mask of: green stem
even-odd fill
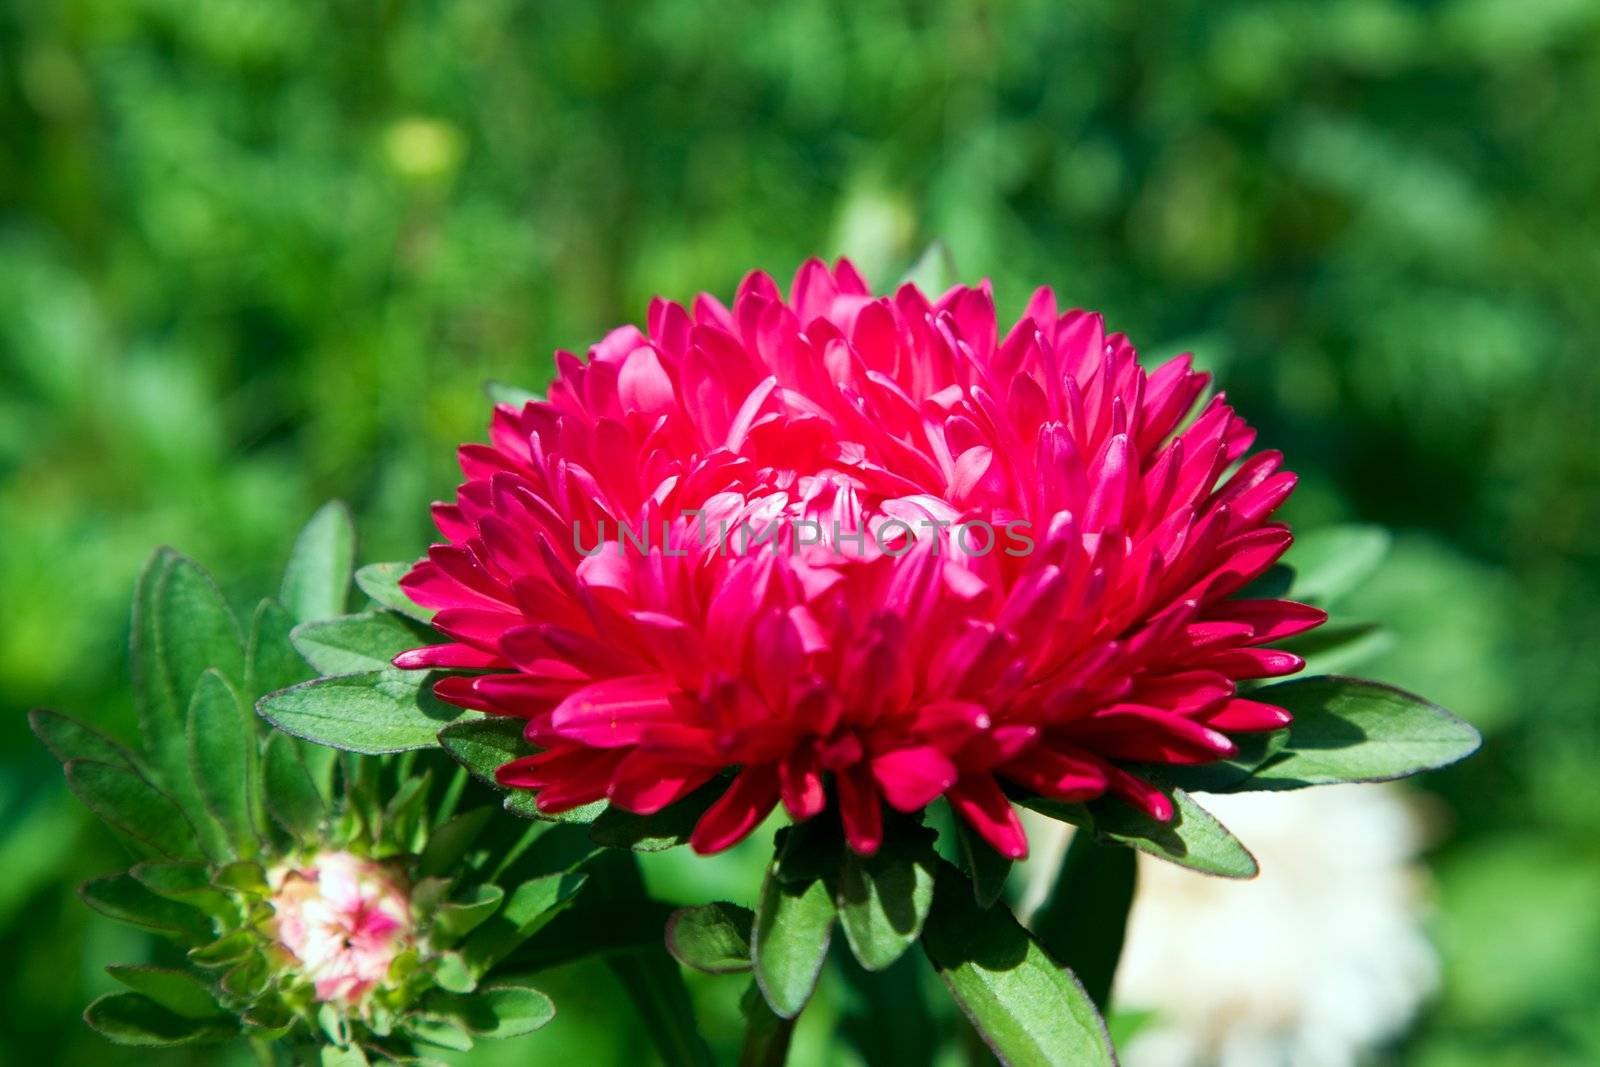
[[[744,1039],[738,1063],[740,1067],[782,1067],[786,1062],[790,1044],[797,1019],[785,1019],[772,1012],[756,984],[752,982],[746,991],[741,1002],[741,1009],[747,1021]]]

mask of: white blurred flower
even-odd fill
[[[354,1007],[386,979],[393,959],[415,942],[410,900],[402,883],[384,865],[341,851],[317,853],[302,864],[277,868],[269,875],[274,913],[272,927],[277,943],[296,959],[294,970],[313,983],[318,1001],[337,1001]]]
[[[1121,1010],[1153,1010],[1157,1018],[1130,1041],[1122,1056],[1126,1067],[1352,1067],[1368,1050],[1402,1033],[1437,982],[1438,959],[1421,928],[1423,873],[1413,862],[1422,835],[1418,819],[1399,789],[1361,784],[1290,792],[1205,796],[1200,800],[1257,855],[1262,873],[1250,883],[1212,879],[1141,855],[1138,890],[1112,1001]]]

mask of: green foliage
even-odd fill
[[[166,736],[136,753],[66,716],[40,710],[30,717],[36,734],[63,764],[71,791],[136,853],[154,858],[125,872],[91,879],[79,889],[83,902],[107,917],[173,941],[186,967],[111,965],[108,973],[131,991],[98,998],[83,1016],[97,1032],[119,1044],[167,1046],[247,1036],[313,1048],[323,1041],[386,1058],[410,1055],[412,1044],[468,1050],[479,1037],[518,1037],[546,1024],[555,1011],[548,997],[524,983],[491,974],[495,965],[559,915],[585,880],[583,850],[530,877],[520,861],[502,863],[485,804],[452,817],[469,779],[440,756],[385,758],[347,756],[336,765],[319,749],[267,728],[246,703],[261,695],[240,684],[292,683],[263,705],[294,709],[288,699],[320,685],[297,681],[309,667],[288,662],[297,645],[315,667],[329,668],[399,641],[421,644],[431,635],[395,615],[332,616],[346,601],[353,549],[346,513],[332,505],[319,512],[297,542],[283,589],[304,621],[290,632],[288,613],[269,600],[256,610],[246,646],[208,575],[171,550],[158,551],[139,586],[133,650],[148,730],[178,729],[187,758],[177,766]],[[349,851],[384,863],[407,886],[422,948],[402,953],[359,1014],[314,999],[310,981],[273,939],[270,867],[301,862],[331,850]],[[357,677],[364,691],[391,692],[409,685],[408,699],[421,708],[416,682],[386,664]],[[434,786],[434,770],[451,770],[449,786]]]
[[[709,974],[748,972],[752,966],[751,939],[755,917],[751,910],[724,902],[714,902],[706,905],[677,909],[668,921],[665,936],[668,951],[684,965]]]
[[[1004,1064],[1115,1064],[1115,1058],[1103,1021],[1074,974],[1051,959],[1003,905],[979,908],[965,879],[950,865],[941,861],[923,948],[951,993],[988,1046]]]
[[[438,731],[464,714],[461,710],[434,697],[425,676],[390,669],[316,679],[264,697],[256,706],[260,714],[279,729],[290,735],[359,754],[380,755],[436,747]]]
[[[992,277],[1003,308],[1049,280],[1068,303],[1100,309],[1155,359],[1189,347],[1303,480],[1284,515],[1304,538],[1327,521],[1379,523],[1402,532],[1370,583],[1335,606],[1338,624],[1383,620],[1390,634],[1359,671],[1428,695],[1486,732],[1484,754],[1421,783],[1447,832],[1436,853],[1445,968],[1438,1001],[1398,1058],[1431,1066],[1599,1061],[1600,933],[1581,893],[1546,889],[1591,859],[1600,816],[1592,785],[1600,605],[1593,414],[1600,399],[1593,198],[1600,153],[1589,131],[1600,52],[1600,12],[1586,3],[1471,0],[1225,4],[863,4],[401,5],[76,0],[9,7],[0,19],[0,380],[0,704],[0,847],[9,1039],[41,1062],[101,1065],[108,1050],[78,1023],[107,947],[104,923],[44,894],[127,858],[67,791],[20,723],[35,704],[76,709],[111,737],[134,738],[134,699],[120,655],[128,591],[150,544],[183,543],[216,567],[242,622],[277,578],[296,527],[329,494],[355,501],[375,559],[413,559],[426,535],[425,506],[453,485],[452,447],[483,433],[486,377],[542,389],[554,347],[580,349],[619,321],[641,321],[651,294],[727,293],[750,265],[784,274],[810,252],[850,252],[877,286],[891,284],[931,236],[945,236],[966,278]],[[744,899],[767,859],[754,849],[705,865],[678,848],[644,860],[681,900]],[[568,1010],[540,1039],[554,1062],[636,1062],[643,1035],[620,1018],[589,1026]],[[267,674],[238,688],[260,695],[311,677],[280,628],[251,655]],[[325,750],[304,746],[308,772],[327,796],[339,783]],[[403,611],[392,564],[383,600],[365,567],[356,582],[381,605]],[[736,1006],[703,1001],[714,1031],[741,1026]],[[604,969],[574,971],[575,989],[610,988]],[[818,998],[816,1030],[850,1006]],[[176,799],[155,758],[139,770]],[[800,1062],[836,1062],[801,1039]],[[1346,672],[1354,663],[1314,658],[1315,670]]]
[[[809,1000],[826,957],[835,916],[835,904],[822,877],[784,879],[783,867],[787,857],[781,851],[763,882],[750,940],[755,979],[773,1012],[783,1018],[794,1018]]]

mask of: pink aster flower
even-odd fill
[[[1324,613],[1294,602],[1234,596],[1286,551],[1291,533],[1268,519],[1296,484],[1275,451],[1248,455],[1254,433],[1218,395],[1186,423],[1208,382],[1185,355],[1147,372],[1127,340],[1084,311],[1061,312],[1047,287],[1002,334],[987,284],[930,298],[911,284],[877,298],[850,263],[801,267],[787,299],[767,274],[748,275],[729,309],[711,296],[650,305],[647,333],[623,326],[579,358],[561,351],[548,400],[495,409],[489,444],[459,450],[467,482],[434,515],[444,538],[402,583],[450,642],[402,654],[399,667],[474,670],[438,682],[439,696],[463,707],[522,718],[537,753],[499,768],[501,784],[537,791],[537,806],[553,813],[603,798],[631,812],[654,813],[727,770],[737,771],[690,838],[701,853],[737,843],[780,803],[796,821],[817,815],[833,792],[851,848],[868,855],[882,840],[883,805],[911,813],[941,796],[1001,854],[1024,856],[1027,839],[1001,785],[1071,802],[1113,794],[1165,821],[1171,800],[1128,765],[1208,763],[1235,754],[1230,734],[1281,728],[1289,714],[1237,692],[1237,682],[1293,673],[1303,661],[1267,645],[1322,623]]]
[[[318,853],[303,865],[280,868],[272,873],[272,932],[278,945],[294,957],[294,972],[313,982],[316,999],[355,1006],[386,979],[394,958],[414,943],[414,929],[408,894],[385,866],[342,851]]]

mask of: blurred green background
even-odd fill
[[[1600,6],[1587,0],[1357,0],[1125,4],[802,2],[780,5],[395,0],[0,0],[0,961],[3,1059],[62,1064],[163,1061],[106,1047],[77,1022],[108,961],[140,954],[137,938],[87,912],[68,887],[118,860],[23,723],[29,706],[54,705],[132,732],[124,647],[133,575],[154,544],[173,543],[206,563],[243,603],[270,589],[294,531],[323,498],[346,497],[361,515],[366,561],[414,556],[428,536],[425,504],[454,487],[453,444],[482,436],[485,378],[541,385],[554,347],[581,348],[618,322],[641,320],[650,295],[727,294],[751,266],[788,276],[806,255],[848,253],[884,287],[932,236],[947,240],[965,277],[989,276],[1008,311],[1047,281],[1070,303],[1101,309],[1151,357],[1191,348],[1304,478],[1292,520],[1382,522],[1397,531],[1396,549],[1358,607],[1393,624],[1397,642],[1367,673],[1416,689],[1472,719],[1489,738],[1478,759],[1427,781],[1442,811],[1434,930],[1446,964],[1442,992],[1392,1060],[1435,1067],[1600,1063],[1600,654],[1600,371]],[[544,1050],[601,1063],[649,1059],[615,988],[577,974]],[[740,886],[750,861],[736,856],[708,878]]]

